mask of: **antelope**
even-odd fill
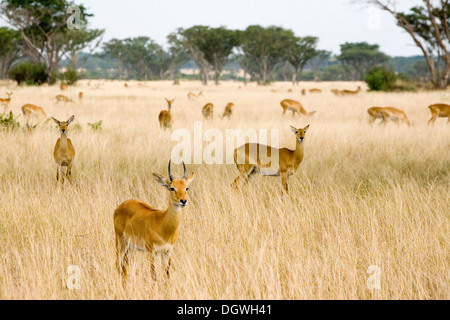
[[[158,254],[161,255],[161,259],[167,278],[170,278],[171,253],[178,236],[178,229],[182,214],[182,209],[187,206],[187,192],[191,183],[194,178],[194,173],[188,176],[184,162],[183,161],[184,174],[181,180],[176,180],[172,174],[171,169],[171,161],[169,161],[168,169],[169,177],[168,181],[161,175],[157,173],[152,173],[157,183],[165,188],[169,191],[169,201],[167,210],[158,210],[153,208],[144,202],[139,200],[128,200],[119,205],[114,212],[113,219],[114,223],[116,250],[116,265],[120,276],[126,278],[127,274],[128,258],[129,252],[134,249],[148,252],[150,257],[150,268],[153,279],[156,281],[155,265],[155,259]]]
[[[37,119],[38,120],[45,118],[46,118],[46,122],[50,120],[50,119],[44,111],[43,108],[31,104],[27,104],[21,107],[23,115],[27,119],[27,123],[29,123],[32,117]]]
[[[68,86],[66,84],[62,83],[61,85],[60,83],[60,90],[64,91],[68,90]]]
[[[272,94],[273,93],[277,93],[278,91],[275,89],[271,89]]]
[[[79,92],[78,94],[78,98],[81,100],[83,97],[84,93],[83,92]]]
[[[384,118],[385,123],[385,125],[387,121],[390,120],[394,122],[402,121],[407,123],[409,127],[410,125],[411,127],[411,123],[404,112],[402,110],[392,107],[386,107],[384,108],[383,108],[386,113],[387,117]]]
[[[313,88],[308,91],[311,93],[320,93],[323,91],[321,89]]]
[[[53,154],[56,162],[58,166],[56,178],[57,182],[59,181],[59,177],[61,176],[61,182],[64,183],[64,178],[63,167],[68,167],[65,175],[71,183],[71,179],[73,160],[75,156],[75,150],[72,144],[70,139],[67,138],[67,131],[68,127],[75,117],[73,114],[66,122],[61,122],[56,119],[52,117],[54,121],[59,127],[60,132],[61,136],[57,141],[55,145]]]
[[[58,95],[55,97],[57,101],[57,103],[62,102],[66,103],[71,102],[73,102],[73,100],[64,95]]]
[[[357,90],[354,91],[350,90],[341,90],[340,89],[339,94],[344,95],[346,94],[351,95],[355,95],[359,93],[361,90],[362,92],[361,86],[359,86],[358,85]]]
[[[302,89],[301,92],[302,95],[306,95],[306,90],[304,89]]]
[[[124,87],[127,88],[129,87],[127,83],[124,83]]]
[[[189,100],[195,100],[199,98],[201,96],[203,96],[203,94],[204,93],[200,92],[197,94],[192,93],[194,92],[189,92],[187,95]]]
[[[309,113],[304,109],[300,103],[300,102],[294,100],[288,99],[284,99],[286,100],[281,101],[281,105],[283,109],[283,115],[285,114],[287,110],[292,111],[294,116],[296,112],[306,115],[312,115],[316,113],[316,111],[310,112]]]
[[[207,103],[202,109],[202,113],[203,115],[206,120],[213,119],[214,105],[211,103]]]
[[[288,89],[287,93],[288,92],[289,93],[293,93],[293,90],[292,89]]]
[[[338,89],[331,89],[330,91],[336,95],[342,94],[340,93],[342,92]]]
[[[382,122],[385,126],[389,120],[396,122],[400,121],[404,121],[405,122],[410,126],[411,124],[405,113],[403,111],[396,108],[390,107],[372,107],[368,109],[368,112],[370,117],[369,124],[370,122],[371,126],[376,119],[381,119],[381,124]]]
[[[233,114],[234,106],[235,106],[234,103],[228,103],[225,108],[224,112],[221,117],[221,118],[225,118],[226,117],[231,118],[232,114]]]
[[[253,143],[248,143],[234,150],[234,160],[239,171],[239,175],[232,184],[232,188],[236,188],[240,180],[245,177],[245,182],[250,183],[255,174],[259,173],[264,176],[281,176],[282,185],[287,193],[288,191],[288,180],[289,176],[295,174],[304,156],[303,145],[305,135],[309,128],[309,125],[304,128],[297,128],[290,126],[296,138],[296,147],[294,151],[287,148],[280,149]],[[268,164],[264,164],[261,158],[260,149],[262,148],[266,148],[267,159],[273,156],[271,155],[278,153],[277,163],[273,164],[270,161]],[[268,168],[270,168],[275,165],[275,171],[269,171]],[[255,153],[249,154],[252,149]]]
[[[444,104],[432,104],[434,105],[430,105],[429,108],[432,114],[432,117],[429,119],[428,124],[434,123],[438,117],[447,117],[448,119],[448,121],[446,122],[450,123],[450,105]]]
[[[7,98],[0,98],[0,105],[4,105],[4,112],[2,113],[6,113],[10,102],[11,100],[11,95],[14,93],[10,92],[8,92],[5,94],[9,97]]]
[[[382,107],[372,107],[368,109],[368,113],[370,117],[369,120],[371,127],[376,119],[381,119],[381,123],[385,123],[385,118],[389,116],[387,114]]]
[[[172,105],[175,100],[176,99],[168,100],[166,97],[165,99],[168,105],[168,110],[162,110],[159,115],[158,118],[160,124],[160,128],[163,129],[167,129],[172,127],[173,123],[173,117],[171,113],[171,111]]]

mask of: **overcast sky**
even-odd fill
[[[363,5],[363,0],[215,0],[81,0],[95,16],[90,19],[90,27],[106,29],[104,40],[140,36],[147,36],[165,46],[166,42],[166,36],[180,27],[186,28],[196,25],[205,25],[214,27],[223,26],[233,29],[245,29],[248,25],[258,24],[264,26],[276,25],[293,30],[297,36],[311,35],[319,37],[319,48],[339,53],[340,49],[339,45],[346,42],[360,42],[364,41],[374,44],[379,44],[382,51],[392,56],[409,56],[422,54],[406,33],[396,26],[394,19],[388,14],[372,7]],[[417,0],[397,0],[398,7],[405,9],[423,1]]]

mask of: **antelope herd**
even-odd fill
[[[181,220],[182,210],[187,204],[187,192],[194,177],[194,173],[188,176],[186,167],[183,161],[184,173],[182,179],[174,179],[171,169],[171,161],[169,161],[168,170],[169,179],[167,181],[161,174],[153,173],[156,182],[169,192],[169,202],[166,210],[158,210],[139,200],[128,200],[119,205],[114,212],[113,221],[115,234],[116,262],[119,273],[125,280],[127,275],[128,257],[131,250],[138,250],[147,251],[150,256],[150,268],[153,278],[156,279],[154,259],[157,255],[161,255],[161,260],[167,277],[170,277],[171,254],[178,235],[178,228]],[[264,176],[281,176],[282,189],[287,193],[289,189],[288,182],[289,177],[295,174],[304,157],[304,143],[305,137],[310,125],[303,128],[290,126],[295,138],[296,149],[280,148],[254,143],[247,143],[234,150],[234,159],[239,175],[230,186],[236,189],[242,180],[248,185],[257,174]],[[69,126],[75,119],[74,114],[66,121],[60,121],[47,115],[42,107],[31,104],[24,104],[21,109],[23,115],[26,119],[26,132],[31,135],[38,124],[52,120],[58,125],[60,135],[53,149],[53,156],[57,165],[56,182],[63,184],[65,179],[72,181],[72,171],[75,155],[75,148],[67,135]],[[411,123],[404,111],[393,107],[376,107],[368,108],[370,126],[379,118],[381,124],[386,125],[389,121],[396,122],[404,122],[411,127]],[[316,111],[308,112],[299,101],[288,99],[280,101],[284,116],[287,111],[291,111],[293,116],[297,114],[307,116],[315,115]],[[171,129],[174,123],[172,109],[175,99],[170,100],[166,98],[167,110],[160,111],[158,118],[161,130]],[[432,115],[427,124],[432,124],[440,117],[447,118],[450,123],[450,105],[444,104],[434,104],[429,106]],[[208,102],[202,108],[202,115],[205,120],[214,120],[214,103]],[[235,102],[228,102],[220,119],[226,118],[231,119],[234,114]],[[356,90],[348,90],[330,89],[334,95],[356,95],[363,90],[358,86]],[[4,114],[11,101],[12,92],[6,92],[7,98],[0,98],[0,104],[4,106]],[[190,91],[187,95],[189,101],[195,101],[203,95],[202,91],[196,94]],[[60,94],[56,96],[57,102],[74,102],[71,98]],[[322,89],[312,88],[308,93],[322,93]],[[67,84],[61,84],[60,89],[64,91],[68,90]],[[80,102],[83,97],[83,92],[78,92]],[[306,89],[301,89],[301,95],[306,95]],[[271,158],[274,154],[278,155],[275,161]],[[36,124],[31,123],[33,119],[39,122]],[[289,89],[287,93],[293,93],[293,89]],[[126,82],[123,87],[130,88]],[[279,92],[273,88],[271,92]]]

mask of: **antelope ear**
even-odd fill
[[[189,184],[193,181],[194,177],[194,173],[192,173],[192,174],[188,176],[186,180],[187,180],[187,186],[189,186]]]
[[[58,120],[53,117],[52,116],[53,121],[59,126],[60,126],[60,121]]]
[[[74,121],[75,117],[76,116],[72,115],[67,122],[67,126],[68,125],[72,122]]]
[[[297,128],[296,128],[292,126],[290,126],[292,131],[293,131],[294,134],[298,134],[298,132]]]
[[[157,173],[153,173],[154,178],[158,184],[166,188],[169,188],[169,184],[163,176]]]
[[[307,132],[310,126],[311,125],[309,125],[307,125],[303,130],[306,134],[306,130]]]

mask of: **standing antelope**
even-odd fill
[[[78,94],[78,98],[81,100],[83,97],[84,93],[83,92],[79,92]]]
[[[5,94],[9,97],[7,98],[0,98],[0,105],[4,105],[4,112],[2,112],[6,114],[9,104],[11,101],[11,95],[14,93],[10,92]]]
[[[311,93],[320,93],[323,91],[321,89],[313,88],[308,91]]]
[[[204,117],[206,120],[213,119],[214,114],[214,105],[211,103],[207,103],[202,109],[202,113]]]
[[[197,94],[192,93],[194,92],[189,92],[187,95],[189,100],[195,100],[199,98],[199,97],[203,95],[203,94],[204,93],[200,92]]]
[[[173,123],[173,117],[171,113],[171,111],[172,105],[175,100],[176,99],[168,100],[167,98],[165,99],[168,105],[168,110],[162,110],[159,115],[158,118],[160,125],[161,129],[167,129],[172,127]]]
[[[29,123],[31,118],[35,118],[37,120],[41,120],[46,119],[46,122],[50,120],[50,119],[44,111],[43,108],[31,104],[27,104],[21,107],[24,116],[27,120],[27,123]]]
[[[64,91],[68,90],[68,86],[66,84],[62,83],[61,85],[60,83],[60,90]]]
[[[231,118],[232,114],[233,114],[234,106],[235,106],[234,103],[228,103],[226,106],[224,111],[221,117],[221,118],[225,118],[226,117]]]
[[[344,95],[355,95],[359,93],[361,90],[362,92],[361,86],[359,86],[358,85],[357,90],[354,91],[350,90],[341,90],[340,89],[339,94]]]
[[[309,112],[309,113],[304,109],[300,103],[300,102],[294,100],[288,99],[284,99],[286,100],[281,101],[281,105],[283,109],[283,116],[288,110],[293,112],[293,116],[294,116],[296,112],[306,115],[312,115],[316,113],[316,111]]]
[[[255,174],[259,173],[264,176],[281,176],[282,184],[286,192],[288,192],[288,183],[287,183],[289,176],[294,174],[302,161],[304,155],[303,144],[306,132],[309,128],[309,125],[304,128],[297,128],[290,126],[296,137],[296,147],[294,151],[287,148],[280,149],[253,143],[248,143],[234,150],[234,160],[239,171],[239,175],[233,182],[232,187],[236,188],[239,181],[245,177],[246,183],[250,183]],[[266,149],[267,158],[271,158],[273,154],[278,153],[278,161],[275,165],[270,162],[266,164],[262,161],[260,151],[261,147]],[[275,169],[270,171],[267,168],[273,168],[274,165]],[[251,155],[251,150],[254,151]]]
[[[131,249],[146,250],[150,255],[150,268],[153,279],[156,280],[155,266],[154,263],[156,255],[160,254],[163,266],[165,270],[167,278],[170,278],[171,253],[178,236],[178,229],[183,208],[187,206],[187,194],[188,188],[194,177],[194,173],[188,176],[184,162],[183,161],[184,174],[182,179],[178,180],[174,179],[171,170],[171,161],[169,161],[168,171],[169,173],[169,181],[159,174],[153,173],[155,180],[169,191],[169,202],[167,210],[158,210],[139,200],[128,200],[119,205],[114,212],[114,223],[116,250],[116,265],[121,276],[127,277],[128,255]]]
[[[304,89],[302,89],[301,92],[302,95],[306,95],[306,90]]]
[[[127,83],[124,83],[124,87],[127,88],[129,87]]]
[[[62,102],[66,103],[71,102],[73,103],[73,100],[64,95],[59,95],[55,96],[55,97],[57,101],[57,103]]]
[[[434,104],[429,106],[430,112],[431,110],[432,117],[429,119],[428,124],[434,123],[438,117],[447,117],[448,119],[448,121],[446,122],[450,123],[450,105],[444,104]]]
[[[52,118],[59,127],[61,136],[57,141],[55,145],[53,154],[56,162],[58,166],[56,178],[58,183],[60,175],[61,177],[61,182],[64,183],[64,178],[63,167],[68,167],[65,175],[71,183],[71,173],[73,162],[75,155],[75,150],[72,144],[70,139],[67,138],[67,131],[68,127],[75,117],[73,114],[66,122],[61,122],[54,118]]]

